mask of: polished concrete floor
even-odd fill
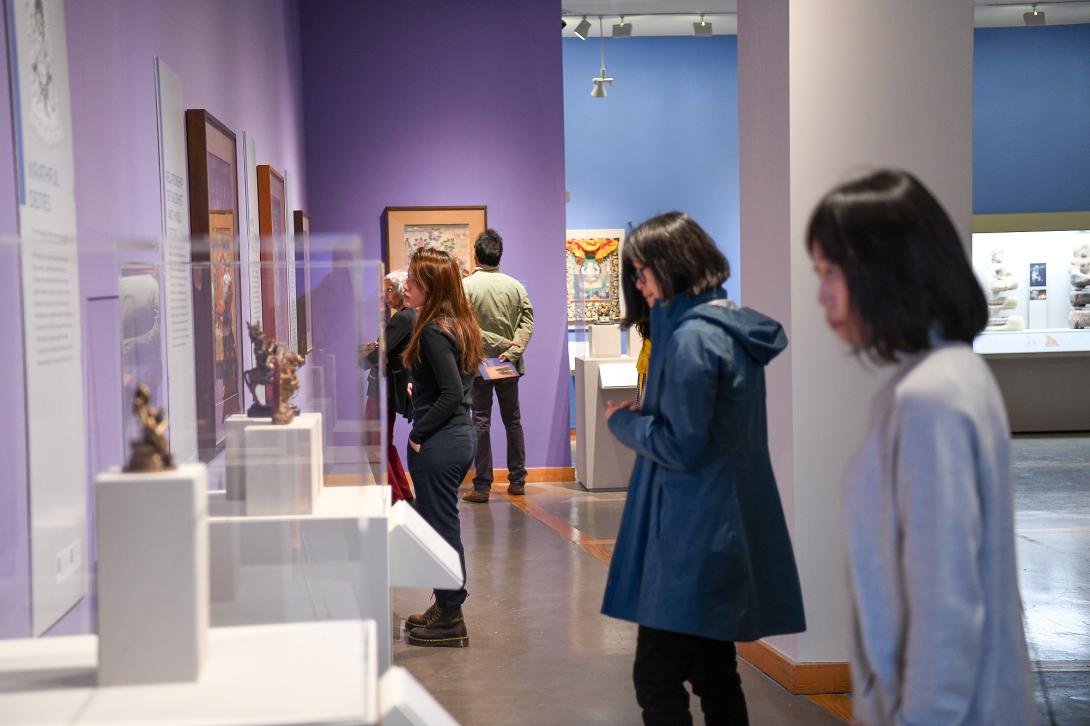
[[[1012,462],[1015,481],[1017,547],[1028,644],[1031,658],[1036,662],[1035,683],[1038,707],[1043,723],[1070,724],[1090,724],[1090,436],[1029,436],[1015,438],[1012,449]]]
[[[466,608],[472,646],[465,650],[416,649],[400,642],[395,645],[395,662],[407,667],[464,724],[638,724],[639,716],[630,681],[635,627],[603,617],[598,613],[608,562],[624,503],[624,492],[589,493],[572,485],[529,485],[527,497],[511,500],[497,492],[488,505],[462,505],[462,517],[471,588]],[[1090,724],[1090,437],[1073,436],[1016,437],[1012,449],[1016,496],[1016,530],[1026,624],[1041,723]],[[835,724],[838,720],[807,699],[792,695],[743,662],[741,671],[754,724]],[[427,591],[398,591],[394,609],[403,615],[428,605]],[[696,700],[692,701],[695,723],[702,723]]]
[[[462,505],[463,541],[466,550],[471,592],[464,609],[470,634],[469,649],[426,649],[395,642],[394,663],[407,667],[463,726],[512,724],[530,725],[639,724],[641,719],[630,681],[636,626],[601,616],[599,610],[607,572],[606,564],[512,504],[500,493],[486,505]],[[838,721],[806,698],[793,696],[750,666],[741,663],[743,684],[753,724],[834,724]],[[395,591],[394,608],[402,617],[429,605],[429,592],[420,590]],[[566,498],[557,487],[530,485],[528,500],[555,503]],[[701,724],[698,702],[693,700],[695,723]],[[618,512],[623,500],[609,495]],[[583,495],[580,501],[603,496]]]

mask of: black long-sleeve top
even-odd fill
[[[412,403],[414,424],[409,437],[410,441],[421,444],[438,430],[459,425],[471,425],[470,410],[470,391],[476,371],[465,373],[460,370],[460,353],[454,339],[429,322],[423,329],[420,339],[420,358],[410,368],[413,387]]]

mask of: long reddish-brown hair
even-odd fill
[[[420,337],[425,326],[431,321],[442,331],[453,338],[460,353],[459,366],[464,373],[475,372],[483,359],[481,332],[474,312],[467,299],[463,288],[461,271],[456,261],[445,251],[424,247],[417,250],[410,259],[409,273],[424,294],[424,301],[418,312],[417,319],[408,344],[403,354],[403,362],[408,368],[420,359]]]

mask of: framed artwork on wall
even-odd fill
[[[305,211],[295,210],[293,215],[295,243],[297,305],[296,309],[299,352],[304,355],[308,354],[312,348],[311,333],[313,329],[311,317],[310,242],[310,217]]]
[[[191,232],[194,237],[208,240],[195,242],[192,249],[192,296],[197,415],[198,450],[202,460],[209,460],[225,444],[225,418],[242,410],[241,312],[240,259],[238,218],[237,151],[235,133],[204,109],[192,109],[185,112]]]
[[[622,318],[624,309],[620,280],[621,259],[620,252],[624,242],[625,229],[589,229],[585,230],[567,230],[565,244],[568,324],[577,324],[604,321],[614,322]]]
[[[262,327],[266,336],[286,343],[288,339],[287,303],[288,287],[288,266],[287,253],[286,188],[284,175],[269,165],[257,165],[258,212],[260,243],[262,313]]]
[[[467,273],[475,268],[474,244],[478,235],[487,228],[487,208],[483,206],[404,207],[386,207],[383,214],[383,260],[388,271],[407,269],[409,258],[416,249],[422,247],[434,247],[451,253]]]

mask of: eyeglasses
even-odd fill
[[[645,267],[637,268],[634,264],[631,270],[630,277],[634,284],[646,284],[645,271],[648,269]]]

